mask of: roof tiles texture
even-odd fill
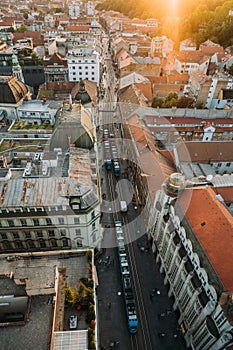
[[[207,162],[216,161],[226,161],[228,162],[233,161],[233,141],[213,141],[211,142],[187,142],[180,144],[176,147],[180,163],[181,162],[185,162],[189,161],[198,162],[203,161]]]
[[[186,189],[181,197],[180,196],[179,202],[182,208],[186,208],[187,200],[191,201],[186,211],[186,217],[195,235],[206,254],[210,262],[222,283],[227,291],[233,291],[232,264],[233,240],[233,218],[227,209],[216,197],[214,190],[210,187],[206,188]],[[190,197],[190,191],[192,191],[191,200]]]

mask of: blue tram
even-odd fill
[[[113,165],[114,175],[117,177],[121,176],[120,175],[120,165],[118,160],[113,160]]]
[[[107,170],[111,170],[112,168],[112,160],[111,151],[109,143],[109,141],[104,141],[104,162]]]
[[[133,292],[133,288],[132,286],[129,266],[127,257],[127,253],[125,247],[123,230],[122,229],[122,225],[120,221],[114,221],[116,236],[118,250],[118,254],[120,269],[122,284],[123,294],[128,325],[129,331],[132,335],[137,332],[138,324],[138,320]]]

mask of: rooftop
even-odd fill
[[[233,291],[232,266],[233,236],[232,237],[233,227],[233,218],[225,206],[225,205],[220,202],[214,191],[211,187],[202,187],[200,188],[186,189],[179,200],[180,206],[186,210],[186,217],[195,235],[206,254],[210,262],[222,283],[226,291]],[[187,208],[187,201],[191,201],[190,202]]]
[[[88,266],[89,266],[85,250],[79,252],[70,250],[44,253],[39,252],[35,253],[23,253],[19,255],[9,254],[0,256],[0,276],[13,276],[13,281],[8,277],[8,283],[5,287],[5,294],[13,293],[15,295],[26,295],[16,291],[22,288],[22,280],[28,296],[31,296],[29,307],[29,318],[24,326],[12,327],[1,327],[1,343],[2,347],[7,348],[15,347],[17,343],[17,348],[28,350],[34,349],[41,350],[48,349],[50,343],[52,319],[56,324],[57,320],[61,321],[62,327],[61,332],[53,332],[54,336],[53,349],[74,349],[73,345],[79,343],[80,347],[77,349],[86,350],[88,347],[87,327],[85,323],[79,320],[79,324],[82,330],[72,331],[66,330],[69,318],[66,314],[68,312],[63,306],[63,313],[60,314],[48,301],[50,296],[56,294],[56,280],[59,270],[65,270],[65,283],[75,290],[77,288],[80,278],[89,278]],[[14,291],[11,286],[14,280]],[[60,291],[64,294],[64,288]],[[19,331],[21,335],[19,338]]]

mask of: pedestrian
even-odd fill
[[[111,302],[108,303],[108,307],[110,310],[111,306]]]
[[[158,333],[159,338],[160,337],[164,337],[165,335],[165,333]]]

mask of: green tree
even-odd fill
[[[227,70],[229,74],[233,76],[233,63]]]
[[[162,98],[155,97],[154,99],[153,97],[152,103],[152,107],[155,108],[160,107],[160,109],[163,105],[164,101]]]
[[[28,29],[27,28],[23,23],[16,31],[17,32],[23,33],[24,32]]]
[[[73,306],[74,304],[75,306],[76,300],[76,295],[74,290],[69,286],[67,286],[65,290],[65,301],[69,304]]]
[[[170,92],[166,97],[165,102],[164,100],[163,108],[170,108],[174,106],[176,106],[178,98],[178,94],[175,92]]]
[[[195,108],[199,109],[203,109],[204,106],[202,101],[199,101],[195,104]]]

